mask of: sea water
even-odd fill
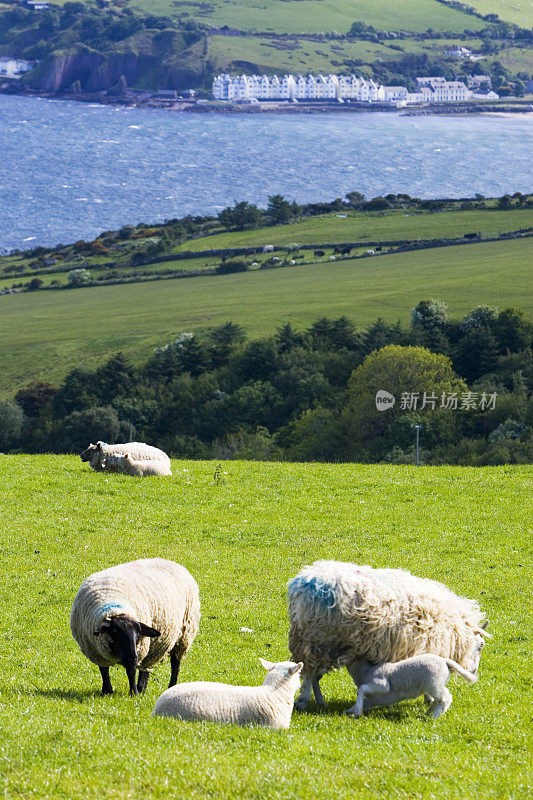
[[[91,105],[83,103],[0,95],[0,251],[93,238],[100,232],[143,221],[154,222],[191,214],[214,214],[235,201],[247,200],[265,208],[269,195],[280,194],[299,203],[330,200],[358,190],[368,197],[403,192],[416,197],[470,197],[477,193],[490,196],[533,191],[532,146],[532,115],[409,116],[383,112],[290,114],[177,113],[173,111]]]

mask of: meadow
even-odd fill
[[[381,316],[388,322],[408,321],[410,311],[421,298],[436,297],[448,303],[450,316],[461,316],[480,304],[522,307],[529,316],[533,311],[530,275],[532,239],[519,239],[440,248],[365,258],[235,274],[61,291],[29,292],[1,297],[0,336],[0,356],[2,364],[2,394],[9,395],[32,379],[58,381],[80,363],[92,368],[120,350],[137,362],[150,356],[153,348],[173,340],[182,331],[232,321],[244,326],[250,337],[269,335],[288,322],[301,329],[322,316],[349,316],[361,330]]]
[[[478,30],[487,25],[481,20],[431,0],[397,0],[394,4],[376,3],[371,0],[286,0],[282,2],[270,2],[266,0],[211,0],[207,3],[190,2],[186,0],[135,0],[131,7],[155,14],[173,14],[220,26],[226,25],[244,30],[269,31],[280,33],[319,32],[335,30],[346,34],[354,21],[364,21],[380,30],[401,30],[424,31],[429,28],[453,31],[461,31],[465,29]]]
[[[525,798],[531,774],[528,747],[531,625],[531,467],[464,468],[258,463],[173,462],[173,478],[140,480],[92,471],[75,456],[2,456],[0,532],[2,627],[0,713],[3,796],[10,799],[179,798],[271,800],[368,798],[374,794],[392,798]],[[312,703],[307,713],[294,713],[289,731],[237,728],[150,718],[154,702],[169,681],[169,664],[159,664],[143,697],[129,698],[124,670],[112,669],[115,695],[101,698],[99,670],[83,657],[70,635],[68,619],[72,600],[84,576],[112,564],[155,555],[186,564],[199,583],[202,602],[200,631],[180,674],[180,681],[207,679],[258,685],[264,677],[258,658],[287,659],[286,583],[302,565],[322,557],[401,568],[442,581],[458,593],[477,598],[490,619],[491,639],[483,653],[479,681],[473,688],[457,678],[449,683],[455,701],[446,715],[436,722],[426,717],[421,699],[375,712],[357,722],[342,716],[355,694],[346,672],[334,672],[322,681],[329,709],[319,713]]]
[[[187,241],[175,248],[176,252],[240,247],[261,246],[265,244],[284,245],[292,243],[313,244],[358,241],[396,241],[414,239],[455,238],[470,232],[479,232],[485,237],[497,237],[499,232],[508,232],[533,226],[533,210],[525,209],[499,210],[457,210],[438,213],[396,211],[392,212],[345,212],[341,215],[326,215],[298,221],[292,224],[244,231],[233,231]]]

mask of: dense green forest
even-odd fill
[[[57,387],[39,380],[19,389],[12,401],[3,401],[0,416],[0,446],[6,450],[37,452],[77,452],[95,440],[114,441],[140,439],[160,445],[174,457],[346,461],[385,461],[410,464],[413,460],[414,425],[420,424],[423,463],[493,464],[530,462],[533,457],[533,400],[527,398],[533,382],[533,324],[520,309],[479,306],[459,320],[448,319],[445,304],[437,300],[423,300],[411,312],[411,325],[387,324],[381,319],[359,333],[347,317],[318,319],[302,332],[287,324],[268,337],[248,341],[241,327],[231,322],[209,329],[184,333],[154,352],[145,364],[134,368],[120,352],[94,371],[79,366]],[[381,390],[395,395],[395,405],[384,412],[376,408],[376,393]]]

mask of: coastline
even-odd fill
[[[294,104],[285,102],[262,102],[250,104],[240,103],[233,104],[189,99],[160,97],[156,93],[128,90],[124,94],[116,95],[105,92],[81,93],[55,93],[19,87],[13,92],[13,86],[0,86],[0,95],[28,97],[76,102],[81,104],[94,103],[106,106],[118,106],[134,108],[166,110],[178,113],[260,114],[265,113],[294,114],[350,113],[381,112],[397,113],[401,116],[450,115],[467,115],[471,116],[483,114],[506,116],[513,114],[520,117],[533,113],[533,99],[512,103],[506,105],[500,101],[489,103],[445,103],[417,106],[400,106],[394,103],[323,103],[319,102]]]

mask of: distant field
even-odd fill
[[[478,304],[505,306],[518,305],[533,315],[530,268],[533,253],[533,241],[529,239],[430,249],[424,251],[238,274],[82,289],[70,291],[26,293],[0,297],[0,361],[2,365],[2,394],[8,395],[35,377],[58,382],[70,369],[82,363],[92,368],[120,349],[136,361],[147,358],[153,348],[171,340],[179,332],[231,320],[244,326],[251,337],[267,335],[288,321],[298,327],[309,325],[318,317],[348,315],[361,329],[382,315],[387,321],[408,320],[410,309],[421,299],[434,296],[448,303],[450,315],[462,315]]]
[[[140,480],[92,471],[75,456],[3,456],[0,492],[0,599],[4,620],[0,717],[3,797],[13,800],[280,800],[368,800],[371,796],[392,800],[523,800],[528,796],[531,669],[531,467],[470,468],[226,462],[220,465],[220,480],[215,479],[216,462],[173,461],[173,478]],[[454,704],[440,720],[427,719],[422,699],[375,711],[356,722],[342,714],[354,701],[355,689],[344,669],[327,676],[321,682],[329,707],[320,714],[312,702],[307,713],[294,712],[290,729],[279,731],[150,718],[156,699],[169,683],[169,663],[157,665],[144,696],[128,698],[124,669],[111,668],[115,695],[101,698],[99,670],[82,655],[69,632],[69,611],[80,582],[90,573],[127,560],[156,556],[173,559],[187,566],[199,583],[202,611],[199,633],[180,673],[180,683],[199,679],[257,686],[265,677],[258,656],[275,661],[288,658],[286,583],[303,566],[321,557],[403,569],[444,582],[457,593],[477,599],[489,618],[491,634],[481,660],[479,681],[474,687],[455,677],[449,682]]]
[[[528,0],[469,0],[468,4],[475,8],[480,14],[489,14],[493,13],[497,14],[502,20],[513,23],[525,28],[529,28],[533,26],[533,4]]]
[[[454,31],[461,31],[467,28],[476,30],[486,26],[483,21],[447,7],[433,0],[397,0],[392,4],[383,0],[376,2],[372,0],[210,0],[206,3],[192,2],[185,0],[134,0],[131,7],[158,14],[173,14],[177,16],[188,17],[220,26],[225,25],[245,30],[284,32],[306,32],[315,33],[334,30],[345,33],[354,21],[363,21],[381,30],[403,30],[424,31],[430,28]]]
[[[395,212],[383,215],[373,214],[350,213],[344,217],[331,216],[315,217],[291,225],[247,231],[223,233],[186,242],[175,250],[180,251],[206,250],[233,247],[262,246],[266,244],[283,245],[292,243],[315,244],[323,242],[384,241],[424,238],[455,237],[470,232],[480,232],[486,236],[533,226],[533,208],[513,211],[454,211],[430,214],[426,213]]]

